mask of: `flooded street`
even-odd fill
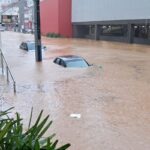
[[[35,55],[34,51],[29,52],[19,49],[20,43],[25,40],[32,40],[34,39],[33,35],[10,32],[2,32],[2,47],[4,55],[9,65],[11,71],[16,81],[17,87],[17,92],[14,96],[12,86],[8,87],[4,80],[4,77],[0,76],[1,81],[0,84],[1,94],[4,99],[1,103],[3,103],[3,109],[13,106],[15,107],[15,111],[19,112],[24,119],[25,126],[27,127],[32,105],[34,109],[34,118],[35,120],[41,109],[44,109],[44,115],[50,114],[51,118],[54,122],[51,128],[47,134],[55,132],[56,136],[60,140],[60,144],[70,142],[71,146],[69,150],[150,150],[150,46],[133,44],[133,45],[123,43],[98,41],[75,39],[48,39],[43,36],[42,43],[47,46],[47,50],[43,52],[43,62],[35,62]],[[91,67],[82,69],[78,68],[74,69],[66,68],[61,67],[53,63],[54,57],[62,55],[69,55],[67,54],[83,56],[89,63],[94,65]],[[82,118],[74,118],[70,117],[70,114],[80,114]]]

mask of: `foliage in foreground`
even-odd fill
[[[32,118],[32,116],[33,108],[31,111],[30,119],[28,127],[28,129],[25,133],[23,129],[22,119],[21,119],[19,114],[17,112],[16,114],[16,118],[10,118],[8,115],[9,111],[13,108],[10,108],[10,109],[0,112],[0,150],[66,150],[69,146],[70,148],[70,144],[66,144],[58,148],[56,148],[58,141],[59,140],[52,141],[52,140],[55,135],[56,134],[53,134],[46,138],[42,138],[42,137],[47,130],[48,130],[52,123],[52,121],[48,121],[49,115],[42,119],[43,109],[40,113],[35,123],[32,127],[30,127]]]

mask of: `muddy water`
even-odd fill
[[[47,51],[43,52],[43,63],[35,63],[35,56],[34,52],[27,52],[19,49],[20,42],[24,40],[32,40],[33,36],[32,35],[9,32],[2,32],[2,43],[3,51],[17,83],[17,94],[14,96],[11,88],[3,91],[3,96],[5,99],[5,104],[3,107],[15,106],[15,111],[19,111],[24,119],[25,126],[28,125],[30,111],[32,106],[34,107],[34,121],[41,109],[44,109],[44,115],[49,114],[51,115],[51,119],[54,120],[53,126],[45,136],[53,132],[57,133],[57,138],[60,139],[60,143],[70,142],[72,145],[70,150],[149,150],[150,148],[150,68],[150,46],[137,45],[135,44],[131,45],[121,43],[105,42],[86,40],[58,39],[49,39],[43,38],[42,41],[47,47]],[[58,55],[74,54],[82,56],[90,63],[95,65],[87,69],[67,69],[53,64],[53,59]],[[81,114],[81,118],[71,118],[70,113]]]

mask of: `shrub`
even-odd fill
[[[52,38],[58,38],[63,37],[63,36],[57,33],[47,33],[46,36]]]
[[[16,117],[14,118],[10,118],[8,115],[9,111],[13,108],[8,109],[8,110],[0,112],[0,150],[66,150],[69,146],[70,148],[70,144],[66,144],[58,148],[56,148],[58,141],[59,140],[55,140],[54,143],[52,140],[55,135],[56,134],[53,134],[46,138],[41,138],[51,125],[52,124],[52,120],[48,122],[49,115],[47,116],[42,120],[41,119],[43,113],[43,109],[40,113],[35,123],[32,127],[30,127],[32,118],[32,114],[33,110],[32,108],[30,118],[28,129],[25,133],[23,130],[23,127],[22,120],[20,117],[19,113],[16,113]]]

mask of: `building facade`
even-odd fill
[[[150,0],[40,0],[41,16],[41,32],[44,36],[49,33],[54,33],[59,34],[66,37],[85,38],[93,39],[98,40],[107,40],[134,43],[150,44]],[[33,0],[23,0],[27,2],[27,6],[25,6],[24,19],[25,24],[27,28],[33,28],[34,17],[33,14],[34,9],[33,4]],[[19,0],[0,0],[0,5],[15,2]],[[10,11],[18,13],[18,8],[13,8],[6,12],[10,14]]]
[[[1,0],[0,3],[0,23],[4,26],[5,26],[7,30],[11,30],[15,27],[18,22],[18,7],[16,5],[17,0],[5,0],[7,1]]]
[[[10,4],[16,1],[17,0],[0,0],[0,13],[2,11],[2,7],[6,5]]]
[[[16,31],[21,30],[21,26],[22,27],[25,29],[33,29],[34,27],[33,21],[34,17],[34,11],[33,0],[0,0],[0,9],[1,7],[0,15],[0,23],[4,24],[6,27],[11,28]]]
[[[98,40],[105,40],[118,41],[132,43],[139,43],[150,44],[150,1],[148,0],[94,0],[72,0],[72,17],[73,33],[73,37],[80,38],[86,38]]]

